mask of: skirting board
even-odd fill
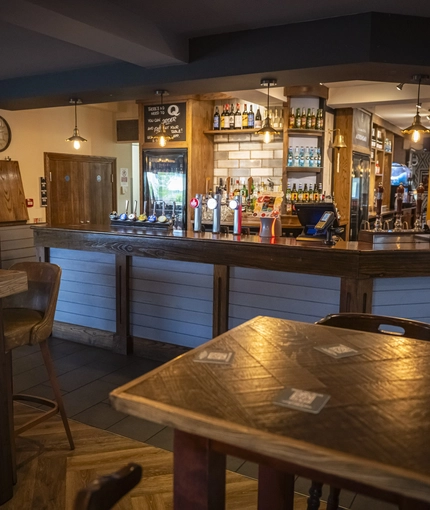
[[[112,350],[114,333],[101,330],[62,322],[54,321],[53,336],[57,338],[75,342],[96,347]],[[166,362],[189,351],[190,348],[173,344],[135,337],[133,339],[133,351],[134,355],[151,359],[162,362]]]

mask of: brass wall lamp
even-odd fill
[[[346,148],[347,146],[344,139],[344,136],[340,134],[340,128],[335,128],[337,129],[329,130],[329,132],[330,132],[336,133],[332,142],[330,142],[330,147],[334,149],[337,149],[336,160],[336,172],[339,173],[340,165],[340,149],[342,148]]]

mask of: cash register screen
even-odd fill
[[[312,235],[316,233],[316,231],[314,227],[322,217],[326,211],[333,211],[335,214],[335,218],[334,222],[332,226],[336,228],[339,227],[335,205],[331,202],[323,202],[319,203],[296,203],[296,209],[299,221],[304,228],[305,233],[308,235]]]

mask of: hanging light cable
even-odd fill
[[[73,135],[65,140],[72,143],[73,141],[73,145],[76,150],[80,149],[81,145],[81,142],[86,142],[88,141],[84,138],[80,136],[78,127],[77,126],[77,105],[82,103],[81,99],[73,98],[72,97],[69,101],[70,104],[74,104],[75,122],[75,127],[73,131]]]
[[[165,127],[164,120],[165,119],[161,118],[161,123],[159,132],[154,136],[151,137],[152,141],[159,144],[160,147],[165,147],[168,141],[172,140],[172,136],[167,133]],[[163,96],[168,95],[168,91],[164,90],[155,90],[155,94],[161,96],[161,110],[163,110]]]
[[[414,118],[413,123],[408,127],[401,131],[404,134],[412,134],[412,141],[416,143],[420,140],[420,135],[426,133],[430,133],[430,129],[424,126],[421,121],[421,117],[419,113],[419,109],[421,108],[420,95],[420,87],[422,79],[428,79],[428,75],[415,75],[413,80],[418,80],[418,96],[416,106],[416,114]]]
[[[272,127],[269,115],[270,99],[270,86],[277,86],[277,79],[266,78],[262,79],[260,84],[262,87],[267,86],[267,101],[266,116],[262,128],[255,133],[264,136],[263,141],[265,143],[270,143],[272,140],[274,135],[280,134],[281,133]]]

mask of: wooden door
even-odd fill
[[[51,153],[45,153],[45,175],[47,182],[48,197],[47,220],[51,225],[78,224],[91,223],[100,225],[109,223],[109,213],[116,208],[116,158],[111,158]]]

